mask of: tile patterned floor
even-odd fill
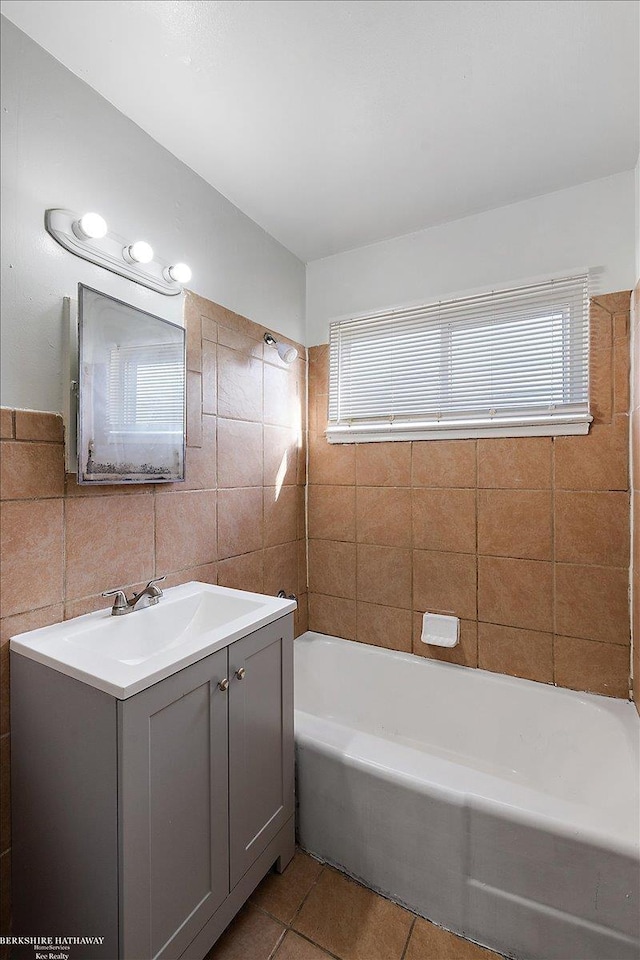
[[[501,960],[499,955],[445,931],[369,890],[330,867],[323,865],[299,850],[282,876],[272,873],[267,876],[209,953],[206,960]]]

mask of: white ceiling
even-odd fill
[[[1,12],[304,261],[633,168],[639,149],[638,57],[638,0],[333,0],[4,0]]]

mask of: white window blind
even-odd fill
[[[333,322],[330,329],[330,378],[328,439],[332,442],[357,442],[378,440],[587,433],[590,420],[588,403],[589,323],[588,276],[581,275],[484,295]]]
[[[165,342],[152,345],[127,345],[114,347],[110,353],[108,368],[108,402],[107,417],[110,430],[115,433],[149,433],[153,434],[170,433],[182,433],[184,426],[184,356],[182,343]]]

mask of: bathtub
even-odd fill
[[[437,924],[512,957],[545,960],[630,960],[640,957],[639,763],[640,725],[633,704],[470,669],[308,632],[295,643],[295,706],[299,840],[303,848]]]

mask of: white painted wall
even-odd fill
[[[635,179],[634,170],[459,220],[307,263],[307,344],[327,342],[329,319],[410,303],[423,303],[517,283],[586,266],[592,270],[594,292],[613,292],[635,286]]]
[[[181,319],[181,298],[166,298],[73,256],[58,245],[43,229],[44,210],[49,207],[65,207],[79,211],[94,209],[103,214],[113,230],[127,237],[147,239],[164,260],[189,262],[193,270],[192,290],[297,340],[304,340],[305,267],[301,262],[203,180],[9,22],[2,17],[2,106],[3,110],[1,404],[47,411],[62,410],[63,354],[62,297],[74,294],[79,280],[171,320]]]

